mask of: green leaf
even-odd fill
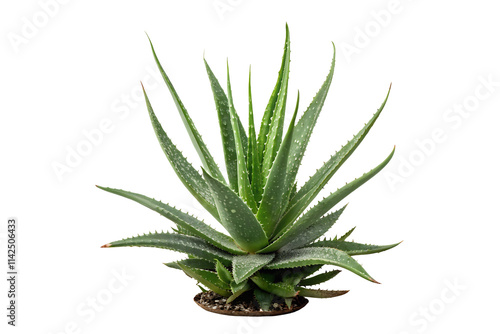
[[[288,85],[290,58],[290,39],[288,25],[286,28],[286,37],[284,59],[284,66],[281,72],[282,77],[275,107],[271,118],[271,122],[263,155],[262,170],[263,184],[265,184],[278,151],[281,143],[283,131],[285,111]]]
[[[343,212],[347,205],[333,213],[325,216],[320,219],[311,226],[301,233],[296,234],[294,238],[292,238],[292,233],[289,234],[287,240],[289,240],[279,251],[285,251],[293,249],[302,247],[317,239],[327,232],[335,223]]]
[[[158,233],[156,232],[112,242],[102,246],[102,248],[135,246],[140,247],[150,247],[166,249],[188,254],[203,259],[214,262],[218,260],[225,265],[231,265],[233,256],[209,244],[200,238],[170,233]]]
[[[307,266],[296,268],[293,269],[298,269],[303,272],[303,277],[305,278],[313,274],[319,270],[324,266],[322,265],[310,265],[308,266]]]
[[[376,167],[370,171],[364,174],[359,178],[347,184],[321,201],[314,207],[310,210],[303,216],[299,219],[295,225],[299,226],[303,223],[307,224],[307,221],[310,220],[314,221],[330,210],[330,209],[348,195],[373,177],[385,167],[393,157],[395,148],[394,148],[387,158]]]
[[[193,268],[208,270],[214,271],[215,269],[215,264],[211,261],[206,260],[202,259],[193,258],[191,259],[186,259],[178,261],[166,263],[163,264],[171,268],[176,269],[182,270],[178,263],[180,263],[186,266]]]
[[[261,200],[262,196],[261,171],[261,164],[262,158],[258,149],[255,127],[253,112],[253,106],[251,88],[251,70],[249,70],[249,83],[248,87],[249,101],[249,138],[247,158],[247,164],[249,173],[249,177],[254,198],[258,206]]]
[[[328,271],[314,276],[309,278],[304,279],[300,281],[299,285],[304,286],[308,286],[320,284],[325,282],[331,279],[341,272],[340,270],[331,270],[333,271]]]
[[[254,252],[266,246],[268,242],[264,231],[249,207],[228,187],[212,177],[204,171],[204,176],[212,192],[217,208],[219,212],[222,224],[239,246],[244,250],[250,252]]]
[[[344,252],[334,248],[312,247],[307,247],[309,248],[296,249],[286,252],[279,253],[272,262],[264,268],[271,269],[293,268],[297,267],[318,264],[329,264],[341,267],[350,271],[370,281],[377,283],[364,269],[359,263],[350,256]]]
[[[233,280],[231,273],[220,261],[216,260],[216,270],[218,278],[225,283],[229,285]]]
[[[271,236],[285,208],[295,180],[289,178],[286,172],[289,155],[289,151],[291,146],[294,130],[295,121],[297,114],[299,103],[299,95],[298,93],[296,107],[286,135],[277,155],[266,183],[261,203],[257,215],[257,219],[262,225],[267,236]]]
[[[234,281],[231,282],[230,286],[233,293],[227,300],[226,303],[228,304],[235,300],[237,298],[242,294],[247,291],[249,291],[252,287],[252,285],[247,280],[244,281],[238,284]]]
[[[251,208],[253,213],[257,213],[257,207],[250,183],[245,154],[245,150],[242,144],[240,133],[240,129],[238,125],[236,114],[233,103],[232,95],[229,72],[229,64],[227,64],[227,79],[228,101],[230,114],[230,118],[233,130],[233,134],[235,139],[237,163],[238,188],[238,192],[240,196],[247,204]]]
[[[306,297],[317,298],[330,298],[340,296],[345,294],[349,292],[349,290],[319,290],[321,289],[316,290],[303,288],[299,291],[299,295]]]
[[[236,283],[240,283],[248,278],[263,267],[272,261],[275,255],[273,254],[265,254],[261,255],[251,254],[247,254],[249,255],[244,255],[233,257],[233,261],[232,265],[233,269],[233,276]]]
[[[336,51],[335,46],[332,42],[333,48],[333,56],[329,72],[324,82],[307,109],[297,123],[292,145],[290,152],[290,157],[294,157],[287,166],[287,174],[289,174],[291,178],[295,179],[296,176],[307,146],[316,123],[325,101],[331,84],[334,72]]]
[[[345,241],[352,233],[355,229],[357,227],[354,227],[351,229],[339,238],[338,239],[340,241]],[[338,238],[334,238],[336,239]]]
[[[268,137],[272,119],[275,111],[279,93],[286,79],[284,78],[285,68],[289,68],[290,54],[290,43],[288,26],[286,26],[286,36],[281,66],[279,72],[277,81],[268,103],[265,110],[262,120],[259,133],[258,140],[258,145],[259,157],[263,158],[266,148],[266,144]]]
[[[205,59],[204,61],[208,76],[210,81],[218,116],[226,167],[230,186],[234,191],[238,191],[237,165],[237,161],[233,131],[230,115],[228,101],[227,97],[218,80],[213,73]],[[247,144],[247,139],[240,120],[237,115],[240,131],[240,135],[244,149]]]
[[[195,279],[199,282],[204,285],[211,290],[220,295],[226,297],[230,296],[232,294],[228,290],[230,286],[227,285],[218,278],[216,273],[199,269],[189,267],[180,263],[179,262],[179,267],[189,276]]]
[[[237,283],[233,280],[230,285],[231,289],[232,292],[236,294],[237,293],[247,288],[247,287],[251,287],[251,286],[248,281],[248,280],[243,281],[239,283]]]
[[[279,280],[283,274],[283,271],[269,270],[262,270],[258,272],[258,274],[259,276],[271,282],[274,282],[279,281]]]
[[[401,243],[401,242],[393,244],[380,246],[367,244],[337,240],[323,240],[312,243],[306,247],[328,247],[338,249],[352,256],[357,255],[361,255],[377,253],[385,251],[395,247]]]
[[[385,98],[380,107],[370,120],[346,145],[341,148],[341,150],[334,155],[310,178],[298,192],[296,197],[300,198],[312,189],[316,189],[316,195],[331,178],[340,167],[351,155],[361,143],[368,133],[380,115],[385,106],[389,96],[391,87],[390,86]]]
[[[284,298],[289,297],[293,297],[297,295],[297,291],[296,291],[294,286],[281,282],[277,283],[273,283],[260,276],[255,275],[250,278],[259,288],[267,292]]]
[[[290,239],[294,239],[298,235],[306,230],[333,207],[352,192],[369,180],[385,167],[393,157],[395,148],[393,149],[389,156],[385,160],[372,170],[364,174],[359,178],[352,181],[320,201],[320,202],[301,217],[284,232],[279,232],[275,234],[280,236],[271,245],[260,251],[261,253],[275,251],[284,246]]]
[[[272,242],[277,239],[286,231],[290,228],[290,227],[303,212],[307,206],[305,203],[310,200],[308,196],[312,195],[313,191],[312,189],[309,194],[303,197],[296,203],[292,207],[288,206],[281,218],[276,227],[275,232],[271,238]]]
[[[255,298],[259,304],[261,309],[264,311],[269,311],[270,308],[272,303],[273,297],[274,299],[273,295],[267,292],[257,288],[254,289],[254,294]]]
[[[152,43],[148,36],[151,47],[157,66],[170,92],[181,117],[192,142],[201,160],[204,167],[209,171],[211,175],[222,182],[226,182],[223,176],[195,126],[186,109],[176,91],[172,83],[162,67],[156,54]]]
[[[191,236],[196,236],[196,235],[190,232],[186,229],[181,227],[178,224],[176,228],[172,228],[172,231],[177,233],[180,234]]]
[[[290,285],[297,285],[300,280],[305,278],[313,274],[319,270],[324,266],[322,265],[310,265],[306,266],[301,266],[293,268],[289,268],[272,270],[268,270],[265,268],[259,271],[258,275],[271,282],[282,282],[286,283]]]
[[[219,217],[217,211],[214,205],[210,190],[204,180],[201,176],[174,145],[163,129],[156,116],[153,110],[148,97],[143,87],[145,99],[153,127],[161,147],[167,157],[178,177],[190,192],[200,203],[208,211],[219,221]]]
[[[297,182],[295,182],[292,187],[292,189],[290,193],[290,198],[294,198],[292,197],[295,196],[297,192]]]
[[[191,235],[199,237],[219,248],[233,254],[245,254],[247,253],[237,247],[233,240],[228,236],[214,229],[208,225],[192,216],[166,204],[143,195],[118,189],[108,188],[97,186],[99,188],[106,191],[132,200],[154,211],[171,220]]]
[[[281,228],[293,221],[300,215],[324,187],[336,172],[351,155],[356,149],[366,136],[383,110],[389,96],[390,87],[387,95],[381,106],[368,123],[338,152],[334,155],[312,176],[289,202],[289,208],[291,208],[300,202],[300,205],[292,210],[290,210],[285,214],[280,223]]]
[[[301,268],[293,268],[291,269],[286,269],[286,270],[282,275],[282,279],[280,280],[284,283],[294,286],[298,285],[301,280],[307,275],[307,271],[301,270]]]

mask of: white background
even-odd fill
[[[229,0],[183,1],[40,1],[2,2],[0,10],[1,34],[1,121],[1,268],[6,268],[5,227],[8,216],[19,218],[19,317],[16,329],[6,325],[6,281],[0,283],[2,332],[15,333],[165,333],[182,331],[201,333],[259,333],[292,332],[382,333],[386,334],[498,332],[498,229],[500,62],[498,7],[494,1],[272,1]],[[136,191],[175,204],[202,218],[210,219],[179,182],[158,145],[141,98],[135,96],[141,80],[149,84],[148,93],[167,132],[196,166],[200,165],[165,85],[149,73],[157,73],[144,31],[151,36],[163,65],[219,163],[223,161],[215,109],[203,63],[203,53],[224,86],[225,59],[229,56],[235,101],[245,123],[247,71],[252,64],[254,109],[259,119],[274,85],[281,58],[286,22],[290,25],[292,54],[289,107],[300,89],[303,112],[327,75],[332,53],[331,40],[337,45],[336,71],[330,91],[298,177],[301,183],[363,125],[382,102],[391,81],[394,85],[386,109],[362,145],[325,188],[325,194],[378,164],[396,144],[396,156],[385,170],[346,200],[351,203],[329,236],[357,227],[353,235],[355,241],[383,244],[405,240],[400,246],[385,253],[357,258],[382,285],[373,284],[345,271],[324,288],[352,290],[338,299],[312,300],[304,310],[288,316],[252,320],[215,315],[198,308],[191,299],[199,290],[183,273],[165,267],[161,263],[183,258],[180,253],[144,248],[100,249],[101,244],[144,232],[171,228],[172,224],[157,214],[126,200],[96,189],[95,184]],[[69,151],[87,148],[87,155],[67,166]],[[101,139],[95,132],[104,121],[110,123]],[[58,176],[53,167],[59,164],[69,168]],[[95,143],[89,147],[85,133],[94,133]]]

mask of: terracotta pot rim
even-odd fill
[[[307,305],[309,301],[308,299],[302,296],[297,296],[300,304],[296,307],[291,309],[287,309],[274,311],[252,311],[230,310],[225,310],[215,309],[205,306],[198,302],[203,292],[199,292],[193,299],[196,304],[200,307],[207,311],[214,313],[225,315],[234,316],[273,316],[287,314],[292,313],[298,311]]]

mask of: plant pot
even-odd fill
[[[225,298],[215,294],[211,291],[198,293],[194,298],[194,302],[203,309],[207,311],[220,314],[234,316],[273,316],[292,313],[301,309],[308,304],[308,299],[302,296],[295,296],[290,309],[288,307],[281,305],[279,309],[269,310],[270,311],[257,310],[256,305],[249,305],[248,301],[245,303],[235,301],[231,307],[231,309],[226,309],[225,302]],[[207,303],[207,299],[212,299],[211,303]],[[205,298],[210,297],[212,298]]]

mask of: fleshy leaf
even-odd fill
[[[145,99],[153,127],[161,147],[168,159],[177,175],[181,181],[195,198],[199,201],[202,206],[208,211],[219,221],[219,216],[212,199],[210,190],[204,180],[198,172],[187,160],[172,142],[163,129],[156,116],[153,110],[148,97],[143,87]]]
[[[239,246],[244,250],[250,252],[254,252],[264,247],[268,244],[264,231],[249,207],[228,187],[212,177],[204,171],[204,176],[212,192],[217,208],[219,212],[222,224]]]
[[[297,291],[296,291],[294,286],[281,282],[277,283],[273,283],[260,276],[256,275],[250,278],[259,288],[267,292],[284,298],[289,297],[293,297],[297,295]]]
[[[328,271],[314,276],[309,278],[304,279],[300,281],[299,285],[304,286],[308,286],[320,284],[325,282],[331,279],[341,272],[340,270],[331,270],[333,271]]]
[[[284,66],[281,72],[281,81],[275,107],[271,117],[269,130],[263,155],[262,170],[263,184],[265,184],[278,151],[282,140],[286,103],[288,84],[290,60],[290,39],[288,25],[286,28],[286,37],[284,59]]]
[[[292,189],[294,180],[290,180],[286,172],[289,152],[293,137],[295,121],[297,114],[299,103],[299,95],[298,93],[296,107],[286,135],[277,155],[266,183],[261,203],[256,216],[268,236],[272,235],[279,219],[286,206],[290,193]]]
[[[395,148],[394,148],[387,158],[376,167],[370,171],[364,174],[359,178],[352,181],[344,186],[321,201],[304,215],[304,216],[299,219],[295,225],[300,225],[303,223],[307,224],[307,221],[310,220],[314,221],[330,210],[331,208],[348,195],[373,177],[385,167],[393,157]]]
[[[327,232],[335,223],[343,212],[346,206],[343,207],[335,212],[325,216],[320,219],[311,226],[301,233],[297,235],[294,239],[290,238],[286,245],[281,248],[280,251],[285,251],[293,249],[302,247],[317,239]]]
[[[229,72],[229,63],[227,66],[227,79],[228,101],[230,116],[235,142],[237,165],[238,188],[238,192],[240,196],[247,204],[251,208],[253,213],[257,213],[257,207],[250,183],[246,160],[245,151],[242,142],[238,121],[233,103],[232,95]]]
[[[311,190],[306,196],[304,196],[297,202],[292,206],[288,206],[281,218],[276,227],[275,232],[271,239],[273,241],[280,237],[283,233],[288,230],[300,215],[307,207],[306,203],[308,202],[314,191],[315,190]]]
[[[316,289],[318,290],[302,288],[299,292],[299,295],[306,297],[317,298],[331,298],[343,295],[349,292],[349,290],[324,290]]]
[[[249,173],[249,177],[254,198],[258,206],[261,200],[262,196],[261,171],[261,162],[262,158],[259,151],[257,141],[254,119],[253,110],[253,106],[251,88],[251,72],[249,69],[249,84],[248,88],[249,100],[249,129],[247,163]]]
[[[286,252],[279,253],[272,262],[264,268],[271,269],[293,268],[297,267],[318,264],[329,264],[341,267],[350,271],[370,281],[377,283],[364,269],[359,263],[346,253],[337,249],[322,247],[307,247],[309,248],[296,249]]]
[[[279,71],[278,78],[265,110],[262,120],[259,132],[258,141],[258,146],[259,156],[263,159],[270,128],[278,99],[278,97],[284,83],[285,79],[284,77],[285,69],[289,67],[290,55],[290,51],[289,30],[287,25],[286,27],[286,35],[284,49],[283,53],[281,66]]]
[[[232,294],[228,290],[230,285],[227,285],[218,278],[217,274],[213,272],[189,267],[183,264],[178,263],[179,267],[189,276],[195,279],[199,282],[204,285],[211,290],[220,295],[226,297],[230,296]]]
[[[240,283],[248,278],[263,267],[272,261],[275,255],[276,254],[264,254],[260,255],[254,254],[247,254],[249,255],[244,255],[233,257],[233,261],[232,265],[233,269],[233,276],[236,283]]]
[[[205,241],[199,238],[182,235],[162,232],[164,233],[152,233],[124,239],[106,244],[101,248],[134,246],[141,247],[150,247],[167,249],[188,254],[203,259],[214,262],[216,259],[225,265],[231,265],[233,256],[209,244]]]
[[[344,241],[336,240],[323,240],[312,243],[306,247],[328,247],[338,249],[347,253],[352,256],[357,255],[361,255],[377,253],[385,251],[395,247],[401,243],[397,243],[388,245],[377,246],[377,245],[364,244],[353,242]]]
[[[108,188],[98,186],[98,188],[106,191],[132,200],[148,208],[157,212],[163,216],[171,220],[191,235],[199,237],[219,248],[233,254],[245,254],[246,252],[237,247],[233,240],[228,236],[214,229],[203,222],[190,215],[159,201],[150,198],[143,195],[118,189]]]
[[[297,182],[295,182],[292,187],[290,194],[290,198],[292,198],[296,195],[297,191]]]
[[[315,273],[320,270],[323,266],[322,264],[320,265],[312,265],[296,268],[294,269],[299,269],[303,274],[304,279],[305,278]]]
[[[249,280],[246,280],[237,285],[235,281],[231,282],[230,286],[233,293],[227,300],[226,303],[228,304],[235,300],[237,298],[242,294],[252,288],[252,285],[247,281]]]
[[[255,298],[259,304],[261,309],[264,311],[269,311],[270,308],[272,303],[273,297],[273,295],[269,293],[258,288],[254,288],[254,294]]]
[[[291,160],[287,167],[287,174],[293,179],[295,179],[309,140],[318,118],[323,106],[333,78],[335,63],[335,55],[336,57],[335,46],[332,42],[333,48],[333,56],[329,72],[324,82],[307,109],[297,123],[293,138],[293,142],[290,151]],[[295,203],[294,201],[291,205]]]
[[[238,191],[237,165],[237,161],[233,131],[230,116],[228,101],[227,97],[218,80],[205,60],[204,61],[208,76],[210,81],[216,108],[218,116],[226,168],[230,186],[234,191]],[[240,136],[242,139],[242,144],[245,149],[247,143],[247,139],[240,121],[238,117],[238,122],[240,129]]]
[[[339,238],[337,239],[340,241],[344,241],[352,234],[356,227],[354,227],[351,229]]]
[[[206,260],[202,259],[192,258],[182,260],[173,262],[165,263],[164,264],[170,268],[182,270],[178,263],[180,263],[186,266],[193,268],[208,270],[214,271],[215,269],[215,264],[211,261]]]
[[[292,269],[288,269],[281,275],[282,277],[281,281],[287,284],[294,286],[298,285],[301,280],[307,275],[307,271],[301,270],[301,268],[294,268]]]
[[[178,225],[177,224],[176,228],[172,228],[172,231],[175,232],[179,234],[191,236],[196,236],[195,234],[190,232],[186,229]]]
[[[352,181],[320,201],[320,202],[301,217],[283,233],[279,232],[276,234],[280,236],[272,244],[261,251],[261,253],[275,251],[286,245],[289,241],[307,229],[322,216],[343,199],[378,173],[386,166],[393,157],[395,148],[394,148],[388,157],[376,167],[370,171],[364,174],[359,178]]]
[[[306,194],[312,189],[316,189],[317,194],[331,178],[340,167],[351,155],[361,143],[368,133],[380,115],[385,106],[389,96],[391,87],[389,87],[386,97],[377,111],[372,117],[369,122],[365,124],[363,128],[344,146],[323,165],[304,185],[298,192],[296,197],[299,198]],[[290,204],[294,205],[294,200],[292,200]]]
[[[157,66],[170,92],[192,142],[200,158],[205,169],[209,171],[211,175],[222,182],[226,182],[224,178],[203,140],[176,91],[172,83],[162,67],[157,56],[152,43],[148,36],[151,47]]]
[[[300,206],[296,207],[285,214],[280,223],[280,228],[294,221],[300,214],[312,201],[328,182],[335,173],[350,156],[364,139],[384,108],[390,93],[390,87],[387,95],[381,106],[366,125],[338,152],[334,155],[304,184],[293,198],[292,197],[289,203],[289,208],[293,207],[300,201]]]
[[[229,285],[233,279],[231,273],[220,261],[216,260],[216,268],[217,276],[218,276],[220,280]]]

